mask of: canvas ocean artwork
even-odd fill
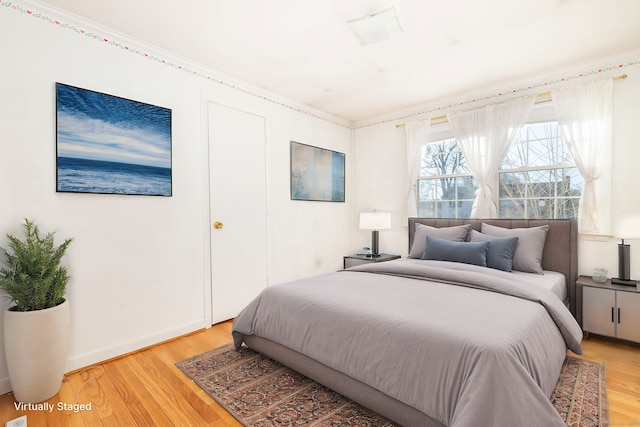
[[[57,192],[95,193],[172,196],[171,150],[171,109],[156,106],[63,84],[56,83],[57,95]]]

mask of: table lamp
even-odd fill
[[[359,228],[361,229],[372,230],[372,256],[376,257],[380,256],[379,249],[379,243],[378,230],[387,229],[391,229],[391,218],[390,213],[378,212],[372,213],[361,213],[360,216]]]
[[[630,274],[630,245],[626,244],[624,240],[635,240],[640,239],[640,216],[624,217],[617,226],[616,236],[621,239],[621,243],[618,246],[618,276],[611,279],[612,284],[632,286],[636,286],[636,281],[631,279]]]

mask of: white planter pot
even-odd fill
[[[55,395],[59,391],[64,374],[69,347],[70,331],[70,316],[69,303],[65,300],[62,304],[48,309],[26,312],[14,311],[7,309],[4,314],[4,332],[5,350],[10,381],[16,401],[27,403],[37,403],[47,400]]]

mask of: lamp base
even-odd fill
[[[379,251],[379,235],[378,230],[373,230],[372,233],[372,257],[376,257],[380,256]]]
[[[637,284],[638,283],[634,280],[626,280],[618,278],[612,278],[611,281],[612,284],[630,286],[636,286]]]

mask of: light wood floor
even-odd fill
[[[67,376],[58,395],[48,401],[54,409],[51,413],[40,410],[16,410],[12,393],[0,397],[0,425],[4,426],[6,421],[27,414],[29,427],[96,426],[241,426],[227,412],[175,367],[175,362],[231,342],[231,322],[224,322],[209,329],[174,340]],[[594,337],[583,341],[584,355],[579,357],[606,363],[611,426],[640,426],[640,348]],[[59,404],[91,403],[91,408],[74,412],[72,406],[60,409]]]

